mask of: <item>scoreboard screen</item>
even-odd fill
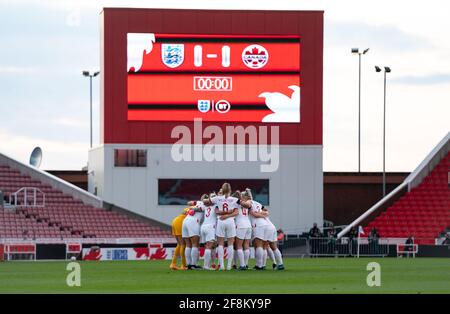
[[[128,121],[191,121],[195,118],[201,118],[205,121],[226,122],[249,122],[300,123],[300,40],[299,36],[202,35],[134,33],[127,33],[127,85]]]

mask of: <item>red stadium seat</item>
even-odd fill
[[[367,234],[373,226],[377,227],[379,231],[383,230],[384,236],[403,238],[411,235],[417,238],[422,238],[423,244],[434,244],[434,238],[438,236],[445,228],[450,226],[450,189],[448,185],[448,173],[450,170],[450,154],[447,154],[428,176],[423,180],[421,184],[403,196],[396,202],[367,225],[363,230]]]
[[[162,235],[169,237],[170,233],[156,226],[152,226],[119,213],[111,212],[85,204],[69,195],[65,194],[61,191],[21,173],[17,170],[5,165],[0,165],[0,190],[6,193],[12,193],[25,186],[39,188],[45,193],[46,203],[44,208],[23,207],[18,209],[15,213],[9,213],[0,207],[0,238],[13,238],[22,239],[25,235],[23,231],[27,231],[26,237],[66,239],[84,237],[102,237],[111,238],[124,237],[135,238],[140,237],[151,238]],[[17,201],[22,202],[24,197],[19,197]]]

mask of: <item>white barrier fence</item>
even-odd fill
[[[332,257],[362,257],[366,256],[377,257],[384,257],[389,255],[389,246],[391,243],[386,239],[369,240],[365,238],[352,238],[354,239],[344,238],[339,239],[329,237],[331,238],[298,238],[291,242],[292,246],[291,247],[287,241],[283,247],[283,254],[287,256]]]

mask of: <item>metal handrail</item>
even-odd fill
[[[39,188],[33,187],[23,187],[21,188],[15,192],[10,194],[9,197],[9,204],[14,206],[17,207],[45,207],[45,193],[40,190]],[[33,193],[32,199],[34,204],[30,205],[27,203],[28,199],[28,192],[30,189]],[[24,204],[18,204],[18,198],[19,194],[23,191],[24,193]],[[37,204],[37,195],[39,192],[42,196],[42,204],[40,205]]]
[[[355,220],[341,231],[338,235],[338,239],[340,238],[349,232],[352,228],[357,226],[364,220],[377,210],[383,205],[389,201],[395,196],[399,193],[407,186],[407,182],[404,182],[401,184],[370,208]]]
[[[434,148],[419,165],[419,166],[404,180],[408,182],[408,191],[409,191],[420,183],[448,153],[450,150],[450,131]]]

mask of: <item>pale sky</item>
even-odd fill
[[[421,1],[312,1],[288,0],[266,1],[262,0],[194,1],[174,0],[170,1],[110,0],[99,1],[85,0],[74,1],[64,0],[0,0],[0,151],[27,163],[30,152],[36,146],[41,146],[44,153],[42,169],[80,169],[86,165],[89,145],[89,81],[80,74],[83,69],[99,69],[99,13],[102,7],[190,8],[209,9],[325,10],[324,73],[324,171],[357,171],[358,58],[350,53],[351,47],[370,48],[369,54],[363,56],[362,79],[362,118],[361,171],[380,171],[382,167],[382,136],[383,74],[374,72],[374,65],[391,67],[393,72],[388,75],[387,98],[387,118],[386,171],[412,171],[428,153],[450,130],[450,2],[441,0]],[[94,145],[98,144],[99,123],[98,118],[99,84],[96,78],[94,84]]]

